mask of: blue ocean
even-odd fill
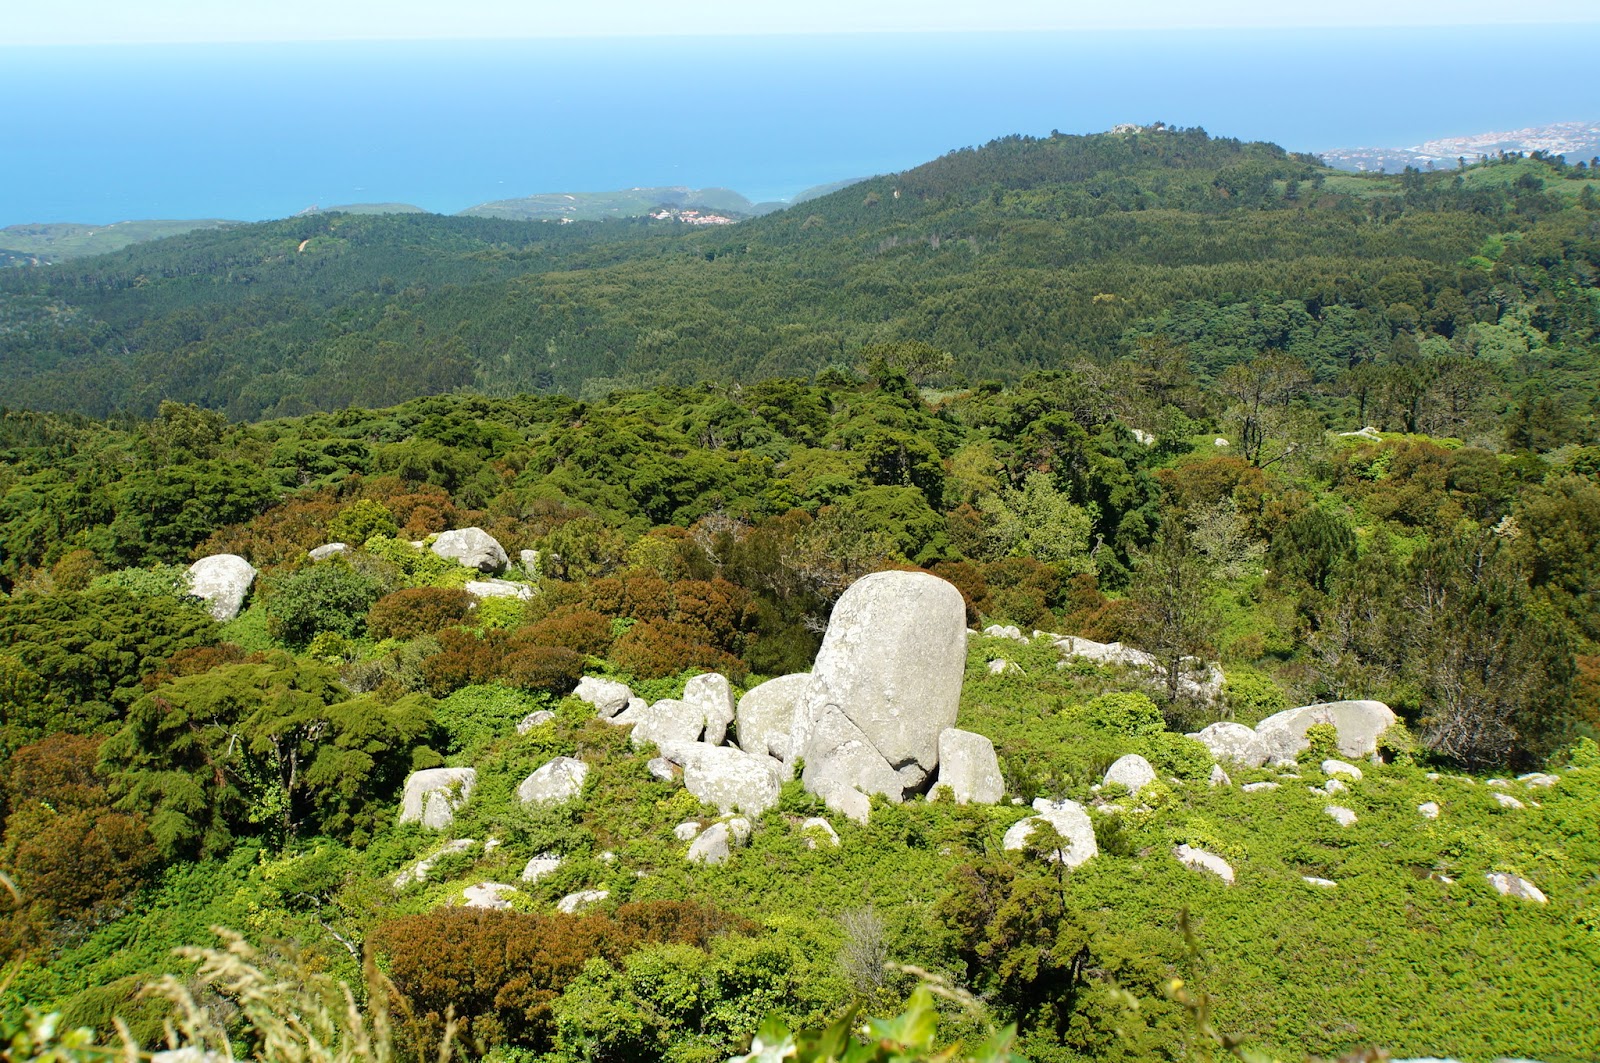
[[[448,214],[484,201],[538,193],[662,185],[728,186],[756,200],[786,198],[811,185],[909,167],[953,149],[1013,133],[1094,132],[1122,122],[1166,122],[1307,151],[1355,145],[1406,146],[1427,138],[1600,117],[1600,24],[1590,26],[1379,30],[1035,33],[109,47],[0,49],[0,223],[216,217],[250,220],[285,216],[315,205],[399,200]]]

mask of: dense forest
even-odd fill
[[[973,1049],[1009,1023],[1032,1061],[1206,1059],[1237,1041],[1284,1060],[1382,1047],[1401,1055],[1582,1061],[1600,1052],[1592,976],[1600,962],[1600,448],[1595,439],[1600,219],[1588,170],[1517,158],[1445,174],[1339,175],[1274,148],[1151,127],[1134,134],[1002,141],[710,234],[645,222],[559,225],[421,216],[322,216],[176,237],[91,260],[0,275],[9,410],[0,415],[0,867],[14,886],[0,913],[0,1024],[40,1034],[28,1011],[153,1046],[179,1007],[141,987],[170,970],[242,1036],[189,952],[225,926],[257,943],[261,968],[373,986],[367,957],[402,1002],[395,1038],[425,1054],[452,1023],[464,1059],[708,1063],[746,1051],[765,1015],[814,1027],[862,1006],[891,1014],[929,977],[947,1036]],[[737,693],[811,667],[834,604],[863,574],[928,571],[958,588],[971,626],[959,724],[994,742],[1007,799],[996,805],[874,799],[868,823],[834,815],[796,780],[726,862],[690,863],[678,827],[722,820],[572,692],[583,675],[619,680],[646,702],[680,697],[697,674],[726,675]],[[1354,782],[1334,779],[1323,735],[1291,766],[1230,767],[1230,785],[1210,785],[1214,756],[1186,733],[1337,699],[1380,699],[1400,716]],[[1035,799],[1090,805],[1099,856],[1071,870],[999,843]],[[406,778],[439,767],[476,769],[477,786],[445,835],[397,820]],[[236,554],[259,570],[241,613],[220,622],[190,592],[190,562]],[[437,535],[480,527],[505,548],[504,597],[465,588],[484,574],[428,549]],[[590,766],[575,801],[529,806],[518,783],[557,756]],[[1163,663],[1155,672],[1067,656],[1036,630],[1130,645]],[[1124,753],[1146,756],[1159,777],[1130,796],[1101,780]],[[1240,873],[1230,886],[1173,860],[1175,844],[1222,854]],[[518,883],[503,911],[463,906],[489,880]],[[1537,882],[1544,904],[1496,893],[1487,874]],[[1214,696],[1186,678],[1215,662],[1224,677]],[[609,896],[584,912],[555,909],[585,889]],[[1336,789],[1352,823],[1323,814]]]

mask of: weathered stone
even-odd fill
[[[785,775],[781,766],[771,758],[729,747],[686,742],[665,744],[659,747],[663,757],[683,767],[684,786],[699,800],[716,807],[725,815],[736,811],[758,817],[777,803]]]
[[[571,695],[595,707],[598,716],[605,719],[614,717],[626,709],[633,698],[632,690],[624,683],[599,677],[583,676]]]
[[[987,662],[986,669],[990,675],[1023,674],[1023,670],[1017,663],[1004,659],[997,659]]]
[[[864,794],[879,794],[900,803],[906,790],[920,783],[920,766],[914,760],[909,766],[912,770],[904,775],[897,772],[872,744],[861,730],[838,707],[830,707],[813,723],[802,779],[807,791],[826,798],[825,791],[835,791],[841,788],[858,790]]]
[[[821,817],[809,817],[802,821],[800,828],[805,837],[807,849],[817,849],[820,841],[832,847],[838,847],[840,843],[839,836],[829,821]]]
[[[1322,788],[1322,792],[1329,794],[1339,793],[1348,789],[1347,785],[1340,779],[1335,778],[1326,780]]]
[[[1193,870],[1202,871],[1215,875],[1231,887],[1235,882],[1235,871],[1226,860],[1216,854],[1180,843],[1174,850],[1174,854],[1179,861]]]
[[[1252,793],[1278,789],[1281,784],[1277,782],[1265,781],[1250,783],[1241,786],[1241,791],[1247,793]]]
[[[641,748],[648,743],[654,743],[659,747],[669,743],[696,743],[704,730],[704,715],[680,700],[664,699],[651,705],[637,716],[631,738],[634,748]]]
[[[1502,895],[1522,899],[1531,900],[1541,904],[1547,903],[1548,898],[1541,890],[1528,880],[1512,874],[1500,872],[1490,872],[1486,877],[1491,886]]]
[[[1324,878],[1309,876],[1302,876],[1302,880],[1309,885],[1325,888],[1332,888],[1338,886],[1335,881]]]
[[[1030,639],[1022,633],[1020,629],[1014,625],[992,625],[982,631],[985,637],[1005,639],[1025,644],[1029,643]]]
[[[865,791],[884,792],[898,800],[906,789],[922,786],[937,764],[939,733],[956,722],[965,660],[965,605],[959,591],[950,583],[926,573],[887,571],[864,576],[845,591],[834,608],[806,690],[796,711],[789,754],[806,758],[808,789],[824,779],[843,779]],[[900,781],[899,792],[884,783],[871,760],[850,755],[851,762],[873,767],[871,778],[848,778],[838,765],[817,776],[812,771],[835,757],[833,738],[859,736]],[[843,717],[853,728],[827,727],[829,717]]]
[[[1227,787],[1231,786],[1231,779],[1219,764],[1214,764],[1211,770],[1208,781],[1211,787]]]
[[[1065,656],[1085,658],[1101,665],[1134,667],[1147,669],[1155,667],[1158,663],[1152,655],[1125,645],[1120,642],[1102,643],[1082,637],[1068,636],[1057,641],[1055,645]]]
[[[686,821],[677,825],[673,830],[674,837],[681,841],[690,841],[699,835],[703,826],[697,821]]]
[[[737,844],[741,846],[748,844],[750,838],[753,831],[753,826],[747,818],[741,816],[737,816],[724,821]]]
[[[1348,827],[1357,822],[1357,817],[1353,810],[1345,807],[1334,805],[1329,805],[1324,807],[1324,812],[1342,826]]]
[[[647,715],[650,707],[642,698],[635,696],[629,699],[627,707],[615,716],[610,718],[606,722],[616,726],[628,726],[636,724]]]
[[[1070,868],[1078,866],[1095,856],[1098,851],[1092,824],[1084,808],[1075,801],[1064,801],[1059,803],[1047,803],[1046,809],[1011,826],[1004,835],[1002,843],[1005,850],[1020,850],[1025,848],[1034,829],[1041,824],[1051,825],[1067,843],[1064,848],[1057,848],[1048,855],[1051,862],[1059,862]],[[1037,810],[1040,804],[1036,801],[1034,806]]]
[[[682,700],[693,710],[701,714],[704,724],[704,741],[712,745],[721,746],[726,738],[728,726],[735,720],[735,702],[729,681],[722,674],[708,673],[693,677],[687,682]]]
[[[539,710],[525,716],[517,725],[516,729],[517,735],[526,735],[536,728],[552,721],[556,718],[555,713],[549,710]]]
[[[535,590],[529,585],[502,579],[491,579],[478,581],[469,581],[463,585],[463,589],[479,598],[513,598],[525,601],[535,598]]]
[[[666,782],[676,781],[679,775],[679,770],[671,761],[664,757],[655,757],[648,760],[646,766],[648,771],[654,778]]]
[[[509,895],[518,892],[515,887],[508,884],[489,882],[484,882],[477,885],[467,887],[463,890],[464,902],[463,907],[487,910],[509,910],[511,906]]]
[[[1559,776],[1552,775],[1540,772],[1534,772],[1518,776],[1518,781],[1523,782],[1525,786],[1532,788],[1549,788],[1555,786],[1559,780]]]
[[[468,851],[476,844],[474,839],[453,839],[431,855],[419,861],[411,867],[401,871],[392,882],[395,890],[401,890],[414,883],[427,881],[429,874],[440,859],[447,856]]]
[[[578,758],[557,757],[548,762],[527,777],[517,788],[518,800],[525,805],[550,805],[567,803],[581,794],[590,766]]]
[[[1423,818],[1432,820],[1439,818],[1440,812],[1440,806],[1435,802],[1430,801],[1419,805],[1418,812]]]
[[[1321,763],[1320,768],[1323,774],[1329,776],[1344,775],[1360,782],[1363,778],[1362,770],[1358,767],[1341,760],[1327,759]]]
[[[956,803],[998,804],[1004,793],[1004,781],[992,742],[985,736],[948,727],[939,734],[939,768],[934,790],[948,786]]]
[[[532,883],[556,872],[564,860],[557,854],[546,852],[529,859],[520,876],[522,881]]]
[[[1253,729],[1235,722],[1225,721],[1209,725],[1200,731],[1187,735],[1203,743],[1217,760],[1229,762],[1239,767],[1254,768],[1264,764],[1268,758],[1267,750],[1259,737]]]
[[[1137,754],[1127,754],[1112,764],[1103,777],[1102,785],[1118,784],[1122,786],[1131,794],[1135,794],[1146,785],[1156,780],[1156,774],[1153,768],[1145,758]]]
[[[1490,795],[1500,806],[1510,809],[1522,809],[1526,807],[1523,802],[1508,794],[1496,792]]]
[[[335,542],[316,547],[308,552],[309,559],[314,562],[320,562],[347,552],[349,548],[347,544],[340,542]]]
[[[453,821],[455,811],[465,804],[476,784],[477,774],[473,768],[435,768],[410,773],[404,785],[399,820],[401,824],[417,822],[430,829],[441,830],[448,828]]]
[[[869,822],[871,802],[869,797],[853,787],[839,781],[830,781],[821,783],[814,792],[830,810],[834,811],[864,825]]]
[[[531,580],[537,580],[541,574],[540,552],[532,549],[523,549],[518,552],[518,563],[525,577]]]
[[[1305,736],[1308,727],[1318,723],[1333,724],[1338,734],[1337,746],[1343,757],[1368,758],[1376,751],[1378,736],[1396,721],[1396,716],[1387,705],[1375,700],[1350,700],[1302,706],[1283,711],[1260,722],[1255,728],[1270,758],[1293,758],[1310,745]]]
[[[575,914],[582,910],[604,901],[609,897],[609,891],[604,889],[590,889],[575,892],[565,896],[557,902],[557,910],[566,914]]]
[[[717,823],[708,828],[696,838],[690,846],[686,855],[686,860],[691,863],[720,864],[729,860],[734,842],[729,828],[724,823]]]
[[[481,528],[470,528],[447,531],[437,536],[431,545],[432,551],[438,556],[456,561],[461,565],[487,573],[500,572],[509,562],[509,557],[499,542]]]
[[[200,559],[189,566],[189,593],[204,600],[212,617],[221,623],[236,618],[257,574],[256,569],[242,557],[232,554],[217,554]]]
[[[790,761],[790,743],[794,722],[795,709],[811,680],[811,673],[797,673],[769,680],[751,689],[739,699],[736,712],[738,744],[745,752],[770,755],[786,762]]]

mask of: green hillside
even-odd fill
[[[504,218],[534,221],[571,221],[642,217],[663,208],[678,210],[691,209],[724,213],[741,218],[762,212],[747,198],[732,190],[717,188],[656,187],[627,189],[612,192],[548,193],[483,203],[460,212],[462,216]]]
[[[242,223],[213,219],[196,220],[152,220],[126,221],[97,226],[73,223],[19,224],[0,228],[0,250],[48,263],[103,254],[133,244],[201,230],[211,230]]]

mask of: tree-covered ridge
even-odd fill
[[[492,395],[544,390],[598,396],[617,386],[763,379],[852,363],[862,345],[923,341],[953,353],[950,380],[1010,379],[1079,358],[1105,360],[1151,333],[1202,347],[1208,373],[1258,349],[1293,350],[1326,381],[1369,366],[1418,364],[1425,374],[1445,355],[1485,351],[1504,364],[1523,356],[1562,369],[1594,341],[1595,178],[1552,160],[1503,160],[1457,173],[1354,176],[1327,170],[1279,148],[1157,127],[1088,137],[1008,138],[732,227],[690,232],[647,221],[537,225],[466,217],[323,215],[180,237],[54,268],[0,276],[0,357],[20,406],[152,413],[161,398],[191,401],[246,418],[355,404],[382,405],[466,386]]]

